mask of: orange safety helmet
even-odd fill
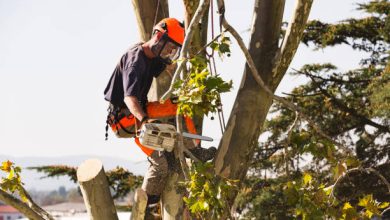
[[[151,48],[153,53],[162,60],[165,64],[171,64],[173,60],[177,59],[179,57],[179,53],[184,40],[184,28],[182,24],[178,20],[174,18],[165,18],[158,23],[153,29],[153,34],[159,34],[159,39]]]
[[[183,44],[185,34],[184,25],[174,18],[163,18],[153,29],[153,31],[159,31],[168,35],[168,37],[177,43],[181,45]]]

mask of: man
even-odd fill
[[[166,18],[159,22],[154,28],[152,36],[150,40],[144,43],[139,43],[132,47],[124,54],[116,67],[104,92],[106,100],[110,102],[109,113],[107,122],[115,133],[120,137],[132,137],[136,136],[137,130],[145,123],[150,122],[149,116],[153,117],[174,116],[176,110],[171,102],[164,104],[148,103],[147,99],[147,95],[152,83],[153,77],[157,77],[163,72],[167,65],[171,65],[173,60],[177,58],[184,39],[184,28],[175,18]],[[141,145],[136,137],[136,144],[149,156],[150,166],[144,178],[142,189],[148,194],[148,205],[157,203],[164,188],[167,178],[168,171],[167,152],[153,150]],[[192,145],[194,146],[185,146],[203,161],[211,160],[214,156],[216,151],[214,147],[207,149]],[[167,112],[166,116],[160,113]],[[152,114],[157,111],[160,114]],[[155,110],[160,107],[162,110]]]

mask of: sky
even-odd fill
[[[110,132],[108,141],[104,140],[107,103],[104,99],[103,92],[111,74],[119,59],[129,46],[139,41],[139,37],[131,0],[0,0],[0,155],[7,155],[19,157],[32,156],[55,157],[73,155],[88,155],[116,157],[133,161],[145,161],[146,157],[131,139],[118,139]],[[303,64],[331,62],[338,66],[340,71],[356,68],[362,54],[343,46],[316,51],[301,44],[290,67],[298,70]],[[326,22],[335,22],[351,17],[360,17],[364,15],[354,10],[357,2],[367,2],[354,0],[314,0],[312,10],[309,19],[319,19]],[[231,57],[218,62],[217,71],[227,80],[233,79],[234,92],[222,95],[225,117],[227,121],[243,73],[244,57],[233,40]],[[241,33],[244,40],[248,43],[250,26],[252,19],[253,0],[238,1],[226,0],[226,19]],[[221,136],[218,121],[206,119],[204,125],[204,134],[215,139],[214,143],[208,143],[204,146],[217,146]],[[304,82],[302,78],[286,74],[276,93],[289,92],[294,87]],[[176,0],[170,0],[170,16],[183,20],[183,2]],[[285,21],[289,21],[295,1],[286,0]]]

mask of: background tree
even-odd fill
[[[113,193],[113,198],[115,199],[124,197],[130,192],[141,186],[143,179],[143,177],[139,175],[135,175],[127,170],[121,167],[116,167],[115,169],[107,171],[106,174],[108,181],[110,187]],[[71,167],[63,165],[59,165],[55,166],[51,166],[31,167],[28,168],[45,174],[44,178],[56,177],[65,176],[69,177],[72,182],[77,183],[77,167]]]
[[[310,80],[307,84],[297,87],[288,95],[288,99],[301,107],[303,113],[308,116],[334,139],[342,143],[351,151],[343,151],[329,140],[323,138],[308,124],[300,118],[300,113],[293,112],[282,105],[275,103],[271,112],[276,116],[265,123],[265,131],[269,136],[266,142],[259,145],[254,156],[250,174],[240,195],[240,210],[245,211],[245,215],[262,219],[293,219],[297,216],[315,218],[350,219],[354,217],[367,218],[380,213],[388,204],[390,196],[389,180],[390,154],[389,139],[390,135],[389,124],[389,84],[389,36],[390,20],[388,16],[390,9],[390,2],[383,0],[359,5],[358,9],[366,12],[368,16],[358,19],[349,19],[336,24],[329,24],[318,21],[312,21],[308,23],[302,42],[317,49],[344,44],[348,45],[355,50],[363,51],[368,57],[361,59],[360,68],[340,73],[333,64],[308,64],[292,73],[306,76]]]

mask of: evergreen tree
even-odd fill
[[[279,104],[274,104],[272,111],[276,116],[265,123],[264,131],[270,134],[266,142],[259,145],[252,164],[250,174],[245,183],[246,187],[240,194],[238,203],[243,215],[260,219],[294,219],[298,218],[319,219],[329,218],[334,219],[370,218],[374,215],[378,215],[387,206],[390,199],[390,119],[390,66],[389,62],[390,36],[390,3],[386,0],[378,0],[359,5],[358,10],[366,12],[369,16],[358,19],[349,19],[336,24],[330,24],[319,21],[312,21],[308,23],[302,42],[308,46],[318,49],[345,44],[356,50],[363,51],[370,55],[361,59],[359,68],[344,72],[338,71],[337,67],[329,63],[304,65],[300,70],[295,70],[292,74],[304,75],[311,80],[306,84],[296,87],[287,98],[301,108],[305,114],[345,148],[336,147],[335,142],[324,138],[320,135],[296,113]]]

